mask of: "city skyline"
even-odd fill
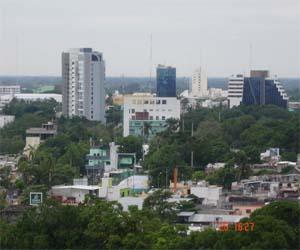
[[[42,75],[57,76],[61,75],[60,60],[61,52],[73,47],[91,47],[105,55],[107,67],[107,76],[149,76],[151,67],[151,76],[155,78],[155,67],[159,64],[165,64],[176,67],[178,76],[191,76],[193,71],[200,66],[206,68],[209,77],[226,77],[233,74],[249,72],[250,66],[254,69],[268,69],[282,77],[300,77],[300,63],[299,36],[300,32],[299,13],[299,1],[295,0],[284,1],[280,0],[251,0],[239,1],[235,0],[185,1],[177,0],[149,1],[145,0],[141,1],[134,0],[124,1],[89,1],[89,5],[82,1],[50,1],[43,1],[29,0],[25,2],[1,0],[0,5],[0,51],[1,55],[0,64],[0,75]],[[152,36],[152,47],[150,41]]]

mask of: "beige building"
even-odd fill
[[[26,130],[26,143],[23,154],[29,157],[31,151],[33,151],[37,149],[39,145],[47,139],[56,135],[57,133],[57,129],[56,124],[52,123],[53,122],[49,122],[45,124],[44,125],[43,123],[41,128],[30,128]]]

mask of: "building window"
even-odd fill
[[[249,214],[251,213],[251,209],[246,209],[246,213]]]
[[[153,116],[150,116],[150,120],[153,120]]]
[[[162,104],[167,104],[167,101],[166,100],[162,100]]]
[[[150,101],[146,100],[145,99],[144,104],[149,104],[149,102]]]
[[[158,100],[157,99],[156,104],[160,104],[160,100]]]
[[[162,120],[165,120],[165,116],[162,116]]]
[[[159,120],[159,116],[156,116],[156,120]]]
[[[150,100],[150,104],[154,104],[154,100]]]
[[[131,109],[131,113],[135,113],[135,109]]]

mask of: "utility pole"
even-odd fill
[[[168,168],[166,168],[166,174],[165,185],[167,190],[167,184],[168,178],[167,173],[168,175]]]
[[[194,136],[194,126],[192,121],[192,123],[191,136]]]
[[[193,165],[193,160],[194,156],[193,158],[194,154],[194,153],[195,152],[191,151],[191,168],[195,167]]]

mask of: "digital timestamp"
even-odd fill
[[[250,232],[254,231],[255,225],[255,223],[253,222],[247,222],[243,223],[239,222],[234,224],[234,231],[239,232]],[[225,232],[229,231],[229,224],[227,223],[222,223],[219,228],[219,229],[221,232]]]

